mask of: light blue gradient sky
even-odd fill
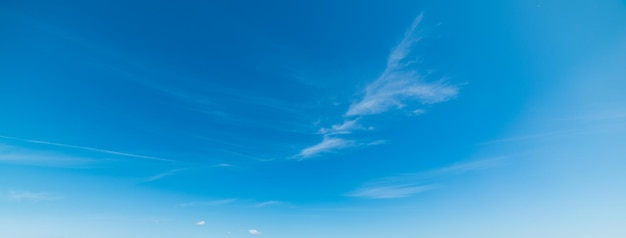
[[[626,236],[626,55],[626,2],[615,0],[581,1],[447,1],[316,2],[262,1],[163,2],[145,1],[17,1],[0,5],[0,237],[26,238],[171,237],[439,237],[452,238],[593,237],[620,238]]]

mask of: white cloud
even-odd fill
[[[421,109],[415,109],[417,110],[413,110],[412,113],[414,115],[421,115],[425,113],[425,110]]]
[[[414,46],[420,39],[416,32],[418,26],[422,19],[422,14],[414,20],[414,21],[402,40],[392,51],[388,57],[386,67],[382,74],[373,82],[366,86],[364,95],[361,99],[353,103],[346,112],[346,116],[358,116],[378,114],[394,108],[403,108],[405,101],[416,100],[423,104],[432,104],[449,100],[457,95],[459,89],[455,86],[449,85],[441,80],[435,82],[427,83],[414,67],[417,62],[409,59]]]
[[[319,130],[320,134],[328,135],[343,134],[348,134],[352,133],[352,131],[361,129],[365,129],[360,125],[358,123],[359,118],[356,119],[350,120],[346,120],[341,124],[336,124],[331,126],[331,128],[323,128]]]
[[[181,171],[187,170],[185,169],[175,169],[162,173],[158,174],[145,179],[143,182],[150,182],[161,179],[162,178],[173,175]]]
[[[44,151],[39,151],[0,144],[0,163],[5,163],[38,166],[56,167],[75,168],[80,168],[89,167],[101,161],[62,154]]]
[[[168,219],[156,217],[150,217],[148,220],[153,223],[159,224],[157,223],[163,223],[169,221]]]
[[[381,199],[402,198],[410,196],[417,193],[423,192],[434,189],[436,186],[428,185],[421,185],[417,186],[409,185],[389,185],[387,186],[377,186],[362,188],[352,192],[348,193],[347,196],[368,198],[375,199]]]
[[[425,185],[431,183],[435,180],[445,177],[464,173],[492,168],[500,164],[502,159],[507,157],[499,157],[463,163],[458,163],[445,167],[424,172],[412,173],[405,174],[378,179],[367,183],[357,189],[346,194],[346,196],[374,199],[387,199],[408,197],[415,194],[435,189],[439,186]]]
[[[250,229],[248,232],[252,235],[261,235],[261,232],[257,231],[259,230],[254,229]]]
[[[258,208],[264,207],[266,206],[282,204],[282,202],[273,200],[269,200],[271,201],[268,201],[256,204],[255,207]]]
[[[457,163],[450,166],[433,171],[434,174],[440,174],[459,173],[487,169],[495,167],[501,164],[503,159],[507,158],[512,156],[501,156],[503,157],[498,157],[462,163]]]
[[[336,138],[328,136],[325,136],[322,142],[304,149],[295,157],[301,159],[312,157],[321,153],[327,152],[336,149],[344,148],[349,146],[353,144],[353,141],[340,138]]]
[[[385,82],[376,82],[368,86],[364,97],[359,101],[352,104],[346,114],[348,116],[357,116],[370,115],[382,113],[395,108],[403,108],[406,100],[417,100],[424,104],[432,104],[446,101],[456,96],[459,90],[454,86],[449,85],[442,81],[431,83],[424,83],[418,76],[413,73],[402,72],[387,76],[383,79],[378,79]]]
[[[205,225],[205,221],[198,221],[196,224],[201,226],[204,225]]]
[[[205,201],[197,202],[193,202],[177,204],[176,203],[175,207],[182,207],[201,206],[214,206],[225,205],[233,202],[237,200],[235,199],[221,199],[223,200]]]
[[[296,156],[301,159],[310,157],[327,151],[359,145],[369,145],[369,143],[346,143],[351,140],[341,138],[357,130],[374,129],[370,127],[364,127],[359,122],[362,117],[383,113],[391,110],[404,108],[410,103],[418,103],[424,105],[428,105],[447,101],[455,97],[458,93],[458,87],[447,83],[442,79],[428,82],[424,77],[419,74],[413,54],[415,44],[420,40],[417,30],[418,26],[422,19],[421,14],[413,22],[398,45],[391,51],[387,59],[387,65],[381,74],[372,82],[365,87],[363,95],[352,103],[344,114],[343,123],[333,125],[329,128],[320,128],[319,133],[324,135],[324,140],[320,143],[304,149]],[[412,115],[419,115],[425,113],[424,109],[412,110]]]
[[[39,144],[48,145],[60,147],[70,148],[90,151],[127,157],[131,157],[145,159],[172,162],[176,162],[176,161],[168,159],[161,158],[150,156],[141,155],[122,152],[102,149],[96,148],[73,145],[44,141],[24,139],[13,137],[0,135],[0,138],[8,139],[18,141]]]
[[[382,145],[387,143],[387,141],[383,140],[376,140],[378,141],[373,141],[366,144],[367,146],[378,145]]]
[[[6,193],[6,197],[11,200],[20,201],[52,201],[61,199],[62,198],[57,195],[48,193],[39,192],[21,191],[15,191],[11,190]]]

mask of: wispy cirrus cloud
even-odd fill
[[[335,137],[329,136],[324,136],[323,141],[315,145],[306,148],[301,151],[295,158],[300,159],[305,159],[319,154],[323,152],[328,152],[334,150],[343,148],[351,146],[356,143],[354,141]]]
[[[98,162],[96,160],[63,154],[44,151],[33,150],[12,146],[0,144],[0,163],[5,163],[35,166],[37,166],[71,168],[82,168],[89,167]]]
[[[90,147],[58,143],[45,141],[25,139],[7,136],[0,135],[0,138],[30,143],[48,145],[76,149],[102,153],[120,156],[130,157],[137,158],[152,160],[171,162],[177,162],[174,160],[166,159],[157,157],[141,155],[123,152],[108,150]]]
[[[346,194],[347,196],[367,198],[374,199],[381,199],[402,198],[407,197],[413,195],[417,193],[428,191],[436,188],[436,186],[430,185],[384,185],[380,186],[376,186],[361,188]]]
[[[178,169],[175,169],[149,177],[143,180],[144,183],[155,181],[163,178],[169,176],[174,175],[182,171],[187,170],[186,168],[182,168]]]
[[[502,161],[505,157],[492,158],[464,163],[458,163],[445,167],[424,172],[411,173],[388,177],[383,178],[369,182],[358,188],[345,194],[346,196],[373,199],[389,199],[409,197],[416,194],[439,188],[441,186],[432,184],[442,177],[451,176],[468,172],[488,169],[500,165]]]
[[[436,175],[447,174],[468,172],[473,171],[484,170],[489,169],[501,165],[504,159],[512,157],[513,156],[502,156],[498,157],[480,160],[462,163],[456,163],[451,165],[447,167],[441,168],[430,172],[430,174],[425,175]]]
[[[434,82],[426,82],[424,77],[419,73],[416,65],[417,61],[410,58],[415,46],[419,42],[421,38],[418,33],[418,27],[422,20],[423,15],[419,15],[406,32],[404,37],[400,43],[392,50],[388,57],[386,67],[382,74],[375,80],[366,86],[363,97],[351,104],[345,116],[359,116],[379,114],[394,109],[404,108],[407,101],[417,101],[423,104],[433,104],[446,101],[455,97],[458,93],[458,86],[446,84],[445,80],[438,80]]]
[[[61,197],[55,194],[41,192],[21,191],[9,190],[5,195],[5,197],[11,200],[18,201],[52,201],[59,200],[62,198]]]
[[[236,199],[223,199],[219,200],[205,201],[192,202],[176,204],[175,207],[184,207],[203,206],[217,206],[229,204],[234,202],[238,200]]]
[[[413,116],[425,113],[424,109],[412,107],[411,103],[418,103],[422,105],[430,105],[447,101],[456,97],[459,90],[458,86],[449,84],[443,79],[428,82],[418,71],[417,62],[414,58],[414,48],[421,38],[418,32],[418,27],[424,17],[420,15],[413,22],[402,39],[393,49],[388,56],[386,66],[381,75],[365,87],[363,94],[351,104],[343,116],[343,122],[318,130],[325,138],[317,144],[302,149],[296,157],[300,159],[310,158],[325,152],[361,144],[350,140],[342,138],[341,135],[346,135],[358,130],[373,130],[371,126],[367,127],[359,124],[359,120],[364,117],[383,113],[393,110],[408,108]]]
[[[337,124],[333,125],[329,128],[322,128],[319,130],[319,134],[328,135],[333,135],[350,134],[354,131],[359,130],[369,130],[373,129],[373,127],[367,128],[364,127],[358,123],[360,118],[356,118],[356,119],[349,120],[345,120],[342,124]]]
[[[273,200],[269,200],[271,201],[262,202],[255,205],[256,208],[258,208],[274,205],[278,205],[284,203],[282,202]]]

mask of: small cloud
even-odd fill
[[[365,184],[360,188],[346,194],[346,196],[376,199],[387,199],[408,197],[415,194],[432,190],[438,188],[438,186],[430,185],[424,185],[438,179],[451,176],[458,175],[469,172],[489,169],[500,165],[503,159],[511,156],[498,157],[462,163],[458,163],[445,167],[423,172],[405,174],[378,179]]]
[[[437,170],[431,172],[437,174],[443,174],[460,173],[472,171],[489,169],[497,166],[502,164],[502,160],[511,156],[505,156],[501,157],[498,157],[469,162],[461,163],[457,163],[447,167]]]
[[[390,185],[386,186],[378,186],[368,187],[362,188],[352,192],[348,193],[347,196],[356,197],[360,197],[374,199],[386,199],[401,198],[408,197],[412,195],[434,189],[437,187],[430,185],[423,185],[418,186],[408,185]]]
[[[92,159],[77,157],[65,154],[53,153],[45,151],[41,151],[7,145],[0,143],[0,163],[4,163],[24,165],[35,166],[55,167],[68,168],[85,168],[90,167],[101,161],[99,161]],[[0,138],[4,138],[1,135]]]
[[[175,207],[183,207],[202,206],[216,206],[228,204],[233,202],[237,200],[235,199],[224,199],[220,200],[208,201],[197,202],[193,202],[177,204],[176,203]]]
[[[45,141],[25,139],[7,136],[0,135],[0,138],[36,144],[46,145],[60,147],[89,151],[126,157],[132,157],[136,158],[152,160],[170,162],[178,162],[173,160],[156,157],[129,153],[117,151],[108,150],[104,149],[89,147],[74,145]]]
[[[421,115],[425,113],[425,110],[421,109],[415,109],[417,110],[413,110],[412,113],[414,115]]]
[[[331,126],[331,128],[324,128],[320,129],[319,133],[325,135],[347,134],[349,134],[356,130],[360,130],[364,129],[359,123],[358,125],[359,118],[352,120],[346,120],[341,124],[336,124]]]
[[[261,232],[257,231],[259,230],[254,229],[250,229],[248,232],[252,235],[261,235]]]
[[[155,175],[145,179],[143,182],[146,183],[155,181],[163,178],[169,176],[174,175],[182,171],[187,170],[185,169],[174,169],[169,171]]]
[[[420,41],[421,37],[418,31],[418,27],[423,18],[421,14],[413,22],[398,45],[394,47],[388,55],[386,67],[377,78],[367,84],[359,98],[354,99],[343,115],[343,123],[334,125],[329,128],[322,128],[317,132],[325,137],[323,141],[315,145],[303,149],[296,157],[301,159],[314,156],[327,151],[345,148],[357,145],[370,145],[368,144],[348,143],[359,140],[344,139],[347,135],[359,130],[372,130],[374,127],[361,125],[358,121],[364,117],[385,113],[389,111],[410,108],[415,108],[414,105],[430,105],[447,101],[457,97],[459,86],[448,84],[444,78],[430,80],[421,74],[415,54],[415,45]],[[415,115],[424,114],[424,109],[413,110],[410,114]]]
[[[149,221],[153,223],[162,223],[168,221],[167,219],[160,218],[156,217],[152,217],[148,219],[150,220]]]
[[[415,44],[421,39],[417,33],[417,28],[422,19],[422,14],[416,18],[411,26],[406,32],[404,37],[400,43],[392,50],[387,59],[387,66],[380,76],[366,87],[363,97],[359,100],[351,104],[345,116],[359,116],[379,114],[394,109],[404,108],[406,102],[412,101],[416,101],[422,104],[433,104],[446,101],[455,97],[458,93],[458,87],[446,84],[443,80],[428,83],[415,67],[416,61],[412,59],[412,55]]]
[[[218,167],[230,167],[233,165],[225,163],[221,163],[215,166]]]
[[[322,142],[304,149],[295,157],[301,159],[312,157],[319,154],[337,149],[348,147],[354,144],[353,141],[340,138],[334,138],[329,136],[325,136]]]
[[[282,204],[282,202],[278,201],[277,201],[272,200],[268,201],[256,204],[255,207],[258,208],[264,207],[266,206]]]
[[[200,226],[205,225],[205,221],[199,221],[195,224]]]
[[[403,79],[391,80],[388,82],[375,83],[367,88],[364,98],[352,104],[346,114],[346,116],[358,116],[379,114],[395,108],[401,109],[405,106],[404,101],[411,99],[419,101],[423,104],[433,104],[450,100],[456,96],[459,89],[455,86],[449,85],[442,81],[431,83],[425,83],[420,80],[418,76],[410,76],[414,73],[396,73],[401,75],[395,75],[392,77],[398,77]],[[414,80],[409,77],[416,77]],[[410,74],[402,76],[404,74]]]
[[[377,145],[382,145],[387,143],[387,141],[383,140],[375,140],[377,141],[373,141],[366,144],[366,145],[370,146]]]
[[[59,196],[53,194],[47,193],[38,192],[20,191],[14,191],[12,190],[7,192],[6,197],[11,200],[18,201],[53,201],[61,199]]]

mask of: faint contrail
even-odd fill
[[[13,140],[32,143],[50,145],[69,148],[79,149],[97,152],[116,155],[123,156],[139,158],[152,160],[172,162],[178,162],[178,161],[167,159],[149,156],[141,155],[134,154],[121,152],[102,149],[74,145],[64,144],[51,142],[35,140],[25,139],[7,136],[0,135],[0,138],[8,139]]]

